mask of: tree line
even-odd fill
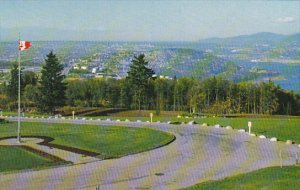
[[[23,111],[37,110],[40,112],[54,113],[57,109],[65,104],[66,97],[65,94],[67,84],[63,81],[65,77],[62,75],[63,65],[59,63],[58,59],[55,54],[51,51],[47,56],[39,77],[35,72],[24,72],[22,68],[20,74],[21,75],[20,80],[21,103]],[[18,69],[18,63],[13,63],[10,74],[10,79],[8,83],[4,83],[0,85],[0,97],[1,109],[10,110],[16,110],[18,102],[18,88],[19,84],[18,80],[19,76]]]
[[[31,72],[23,72],[22,81],[22,104],[24,110],[35,110],[52,113],[64,106],[87,107],[98,107],[121,108],[140,110],[156,110],[157,115],[162,111],[181,111],[193,114],[261,114],[300,115],[300,95],[291,91],[285,90],[276,85],[272,81],[256,83],[252,82],[245,82],[235,83],[220,77],[214,77],[203,79],[188,77],[170,79],[155,77],[154,71],[150,69],[144,55],[135,56],[130,67],[127,77],[121,80],[100,78],[88,79],[81,79],[65,80],[63,75],[61,75],[62,67],[52,52],[50,58],[48,54],[45,65],[44,65],[40,77]],[[16,78],[15,67],[12,68],[10,84],[2,84],[0,90],[0,98],[2,109],[16,109]]]

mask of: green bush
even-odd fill
[[[8,123],[8,121],[4,118],[0,118],[0,124],[4,123]]]

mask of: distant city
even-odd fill
[[[283,88],[300,92],[300,34],[288,35],[282,35],[270,33],[260,33],[252,35],[227,38],[214,38],[203,40],[196,42],[119,42],[65,41],[36,41],[32,42],[32,48],[28,51],[22,52],[22,66],[27,70],[38,72],[44,62],[45,56],[51,51],[58,55],[65,68],[63,74],[70,78],[83,78],[106,77],[119,79],[126,77],[132,58],[136,55],[144,53],[150,66],[159,77],[170,79],[177,77],[191,76],[199,78],[204,78],[212,76],[221,76],[233,81],[252,81],[256,82],[272,80]],[[8,72],[11,66],[11,63],[17,60],[17,47],[16,42],[0,42],[0,68],[3,73]]]

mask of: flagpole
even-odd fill
[[[21,74],[20,69],[21,71],[20,67],[21,51],[19,47],[20,45],[20,31],[19,33],[19,37],[18,52],[19,50],[18,55],[18,130],[17,139],[18,143],[21,143],[21,137],[20,133],[21,129],[20,122],[20,88],[21,90],[20,85],[21,79],[20,72]]]

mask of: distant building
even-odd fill
[[[93,68],[92,69],[92,73],[95,74],[97,73],[98,69],[99,68],[95,67]]]

